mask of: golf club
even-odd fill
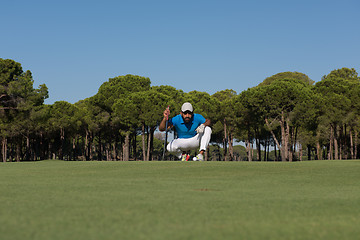
[[[165,155],[167,142],[167,138],[168,124],[168,116],[167,114],[166,120],[165,131],[165,135],[164,146],[162,160],[165,160]],[[166,108],[169,109],[169,106]]]

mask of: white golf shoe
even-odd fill
[[[204,160],[203,156],[204,155],[199,153],[196,157],[193,158],[193,161],[203,161]]]

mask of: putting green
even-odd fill
[[[0,231],[2,239],[53,239],[87,239],[207,239],[357,239],[360,234],[360,161],[316,161],[287,163],[269,162],[70,162],[50,161],[0,164]]]

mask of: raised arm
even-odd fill
[[[166,108],[163,114],[163,118],[159,126],[159,131],[165,131],[166,129],[166,121],[167,121],[170,114],[170,112],[169,108]],[[170,127],[172,126],[168,126],[168,128]]]

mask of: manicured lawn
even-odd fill
[[[278,239],[359,239],[360,232],[360,161],[319,161],[288,163],[244,162],[70,162],[50,161],[19,163],[0,163],[0,237],[5,240],[16,239],[22,240],[37,239],[51,240],[128,239],[180,239]]]

